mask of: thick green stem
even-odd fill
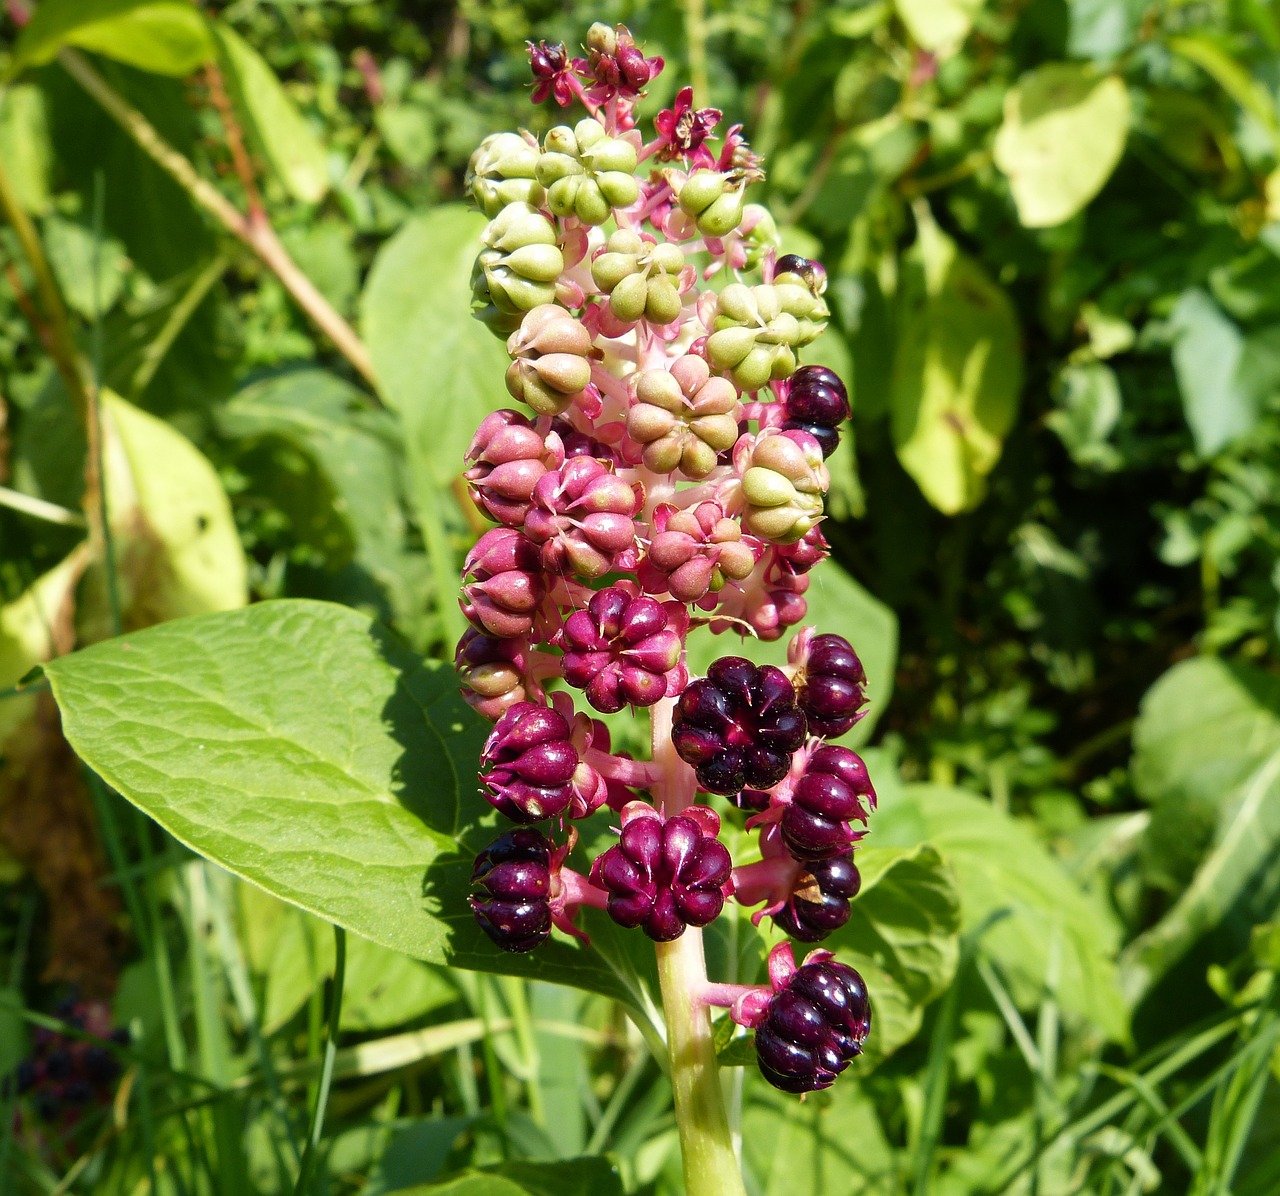
[[[656,946],[677,1125],[681,1146],[686,1196],[746,1196],[733,1145],[720,1084],[708,1007],[696,997],[707,981],[701,929],[688,927],[679,939]],[[654,787],[668,818],[693,803],[697,791],[693,772],[675,753],[671,738],[674,699],[665,699],[652,708],[652,759],[664,773],[662,783]]]

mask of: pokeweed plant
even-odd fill
[[[470,496],[495,527],[482,535],[465,562],[461,606],[469,624],[455,655],[468,703],[495,724],[482,750],[480,780],[489,803],[515,825],[476,856],[471,909],[499,949],[534,951],[556,930],[586,938],[573,921],[585,905],[654,940],[688,1191],[740,1191],[719,1085],[708,1006],[727,1006],[734,1021],[753,1029],[760,1072],[777,1088],[796,1093],[828,1087],[861,1051],[872,1021],[867,987],[857,972],[817,949],[797,968],[789,943],[770,952],[768,986],[742,986],[709,981],[700,933],[733,900],[756,906],[794,939],[811,944],[847,922],[860,879],[852,854],[876,797],[862,759],[828,740],[851,730],[865,701],[865,670],[846,639],[806,627],[792,638],[785,669],[726,654],[692,680],[686,664],[686,637],[699,626],[775,639],[804,619],[809,571],[829,553],[820,529],[830,456],[849,408],[843,383],[830,369],[797,361],[828,320],[823,267],[797,255],[782,255],[769,212],[745,199],[762,166],[736,124],[717,137],[721,112],[695,108],[690,87],[657,116],[650,140],[636,126],[635,103],[664,63],[644,56],[625,27],[592,26],[585,59],[570,59],[563,45],[529,44],[537,100],[585,107],[587,116],[544,134],[494,133],[475,152],[466,181],[471,200],[489,217],[473,278],[476,315],[507,342],[507,390],[533,413],[501,409],[483,420],[467,453]],[[574,689],[596,713],[649,712],[650,759],[612,752],[609,729],[575,702]],[[722,818],[699,792],[723,796],[759,834],[759,861],[737,865],[719,838]],[[595,856],[585,874],[570,867],[579,822],[603,810],[619,825],[618,841]]]

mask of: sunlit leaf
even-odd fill
[[[1081,64],[1049,63],[1025,75],[1005,97],[1004,120],[994,144],[995,163],[1008,177],[1020,220],[1026,227],[1048,227],[1062,223],[1085,207],[1107,181],[1123,154],[1129,124],[1130,102],[1126,85],[1118,76],[1100,76]]]
[[[970,31],[975,17],[984,7],[985,0],[894,0],[894,6],[913,39],[924,49],[933,53],[947,54],[958,48]]]

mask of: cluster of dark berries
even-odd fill
[[[552,847],[542,832],[532,827],[520,827],[502,835],[476,857],[471,880],[477,891],[469,900],[478,923],[496,944],[508,951],[522,953],[532,950],[548,938],[552,924],[550,902],[551,890],[550,863]]]
[[[814,952],[778,986],[756,1022],[756,1048],[760,1070],[771,1084],[787,1092],[800,1093],[827,1088],[859,1053],[870,1029],[871,1013],[867,991],[861,976],[853,969],[834,960],[828,952]]]
[[[104,1004],[70,999],[55,1009],[55,1015],[70,1028],[90,1037],[82,1037],[41,1027],[35,1030],[33,1053],[21,1061],[2,1086],[5,1092],[29,1098],[32,1110],[41,1122],[71,1126],[91,1107],[109,1103],[122,1068],[113,1047],[128,1046],[131,1037],[125,1028],[111,1029],[109,1012]]]

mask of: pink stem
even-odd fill
[[[588,906],[600,909],[606,909],[609,895],[602,890],[590,884],[586,877],[570,869],[561,867],[558,874],[565,907]]]
[[[632,788],[652,789],[663,780],[663,771],[651,762],[633,760],[611,754],[592,747],[587,747],[582,760],[606,778]]]
[[[790,893],[803,866],[789,855],[784,855],[733,868],[732,875],[735,899],[744,905],[754,905],[766,900]]]
[[[730,1008],[741,998],[752,993],[761,993],[767,996],[772,993],[768,985],[760,986],[708,982],[701,986],[693,995],[696,1002],[711,1006]]]

